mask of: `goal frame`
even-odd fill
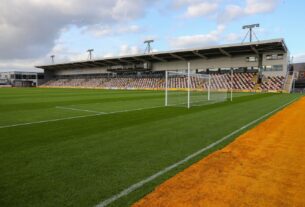
[[[191,108],[191,64],[189,61],[187,64],[187,107],[188,109]],[[169,71],[166,70],[165,73],[165,105],[167,108],[168,104],[168,80],[169,76],[168,75]],[[230,84],[229,82],[230,90],[230,100],[232,103],[233,99],[233,77],[234,73],[233,69],[231,69],[230,74]],[[211,75],[209,74],[207,74],[208,78],[208,85],[207,89],[208,95],[208,101],[211,101]],[[176,73],[179,74],[179,72]],[[183,74],[182,72],[181,74]]]

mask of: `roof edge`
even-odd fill
[[[100,61],[104,61],[116,59],[131,58],[135,57],[133,58],[141,57],[147,55],[149,56],[166,54],[183,52],[187,52],[201,50],[205,50],[222,48],[225,49],[225,48],[243,46],[258,45],[272,43],[282,43],[283,47],[284,47],[286,52],[288,52],[289,51],[285,42],[284,38],[276,38],[278,39],[273,39],[258,41],[253,42],[241,43],[226,44],[218,45],[203,47],[189,48],[183,49],[171,50],[159,52],[154,52],[147,54],[139,54],[129,55],[117,56],[102,58],[100,58],[92,60],[86,60],[76,61],[64,62],[55,64],[39,65],[34,67],[36,68],[43,69],[44,67],[60,65],[71,64],[84,63]]]

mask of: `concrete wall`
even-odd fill
[[[263,74],[267,76],[276,76],[280,75],[282,76],[286,76],[288,68],[289,57],[287,53],[285,55],[283,52],[277,51],[275,51],[271,53],[267,53],[263,54],[263,61],[262,63],[263,67],[277,65],[282,65],[283,69],[282,71],[263,71]],[[279,60],[267,60],[267,55],[271,55],[273,54],[284,54],[284,55],[283,59]]]
[[[229,68],[252,67],[259,67],[259,61],[253,62],[248,62],[245,58],[256,55],[242,55],[244,56],[224,57],[209,59],[203,59],[203,58],[190,61],[191,63],[191,70],[205,70],[209,68]],[[107,73],[107,67],[100,67],[96,68],[91,68],[69,69],[45,70],[45,76],[46,80],[50,79],[55,76],[65,75],[92,74]],[[283,71],[263,71],[263,74],[270,76],[281,75],[285,76],[287,72],[288,59],[287,54],[284,55],[284,59],[280,60],[267,60],[266,56],[273,53],[267,53],[262,55],[263,60],[262,61],[262,66],[275,65],[283,65]],[[187,61],[177,60],[178,61],[166,62],[159,62],[152,64],[152,71],[177,70],[187,70]],[[274,53],[282,54],[282,52],[275,52]]]
[[[298,72],[301,71],[305,71],[305,63],[295,63],[297,64],[293,64],[294,71]]]
[[[209,68],[230,68],[253,67],[259,67],[259,61],[253,62],[246,62],[246,58],[252,55],[245,55],[243,56],[235,56],[231,58],[229,57],[225,57],[210,59],[201,59],[189,61],[191,62],[191,70],[195,70],[197,69],[201,70],[205,70]],[[269,76],[276,76],[280,75],[285,76],[287,72],[288,66],[288,58],[286,54],[282,60],[267,60],[265,56],[273,54],[271,53],[267,53],[262,55],[262,66],[282,65],[283,69],[282,71],[263,71],[263,74]],[[157,71],[170,70],[187,70],[187,61],[176,61],[174,62],[167,62],[155,63],[153,66],[153,70]],[[279,54],[283,54],[280,51]]]
[[[37,84],[37,79],[36,77],[37,73],[33,72],[17,72],[11,71],[13,72],[0,72],[0,79],[4,79],[8,81],[8,83],[12,84],[13,85],[16,83],[14,82],[30,81],[36,84]],[[18,79],[16,79],[15,75],[35,75],[35,76],[34,80],[33,78],[28,78],[22,79],[24,78]],[[43,83],[44,81],[43,79],[39,79],[38,81],[39,83]]]
[[[1,72],[0,75],[0,79],[10,79],[10,72]]]
[[[232,58],[228,57],[224,57],[209,59],[199,59],[190,61],[191,63],[191,69],[194,70],[198,69],[205,70],[209,68],[227,68],[248,67],[256,67],[258,66],[258,62],[247,62],[245,58],[250,56],[248,55],[243,55],[245,56],[232,57]],[[185,61],[176,61],[174,62],[165,62],[157,63],[153,64],[153,70],[157,71],[168,70],[183,70],[187,69],[187,62]]]
[[[107,73],[107,68],[105,67],[99,67],[97,68],[89,68],[71,69],[67,69],[49,70],[47,71],[48,75],[48,76],[53,75],[57,76],[64,75],[75,75],[88,74],[92,74]]]

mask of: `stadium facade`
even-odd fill
[[[305,63],[294,63],[296,64],[292,64],[291,68],[294,72],[294,76],[295,80],[293,84],[293,91],[296,92],[300,92],[305,93]]]
[[[143,74],[164,73],[164,71],[185,71],[189,61],[192,73],[224,73],[231,70],[248,73],[249,72],[255,73],[251,80],[254,84],[250,84],[253,89],[263,89],[264,87],[255,85],[265,79],[269,85],[279,81],[280,87],[272,87],[269,89],[285,89],[289,91],[290,82],[289,73],[289,51],[285,43],[284,39],[273,39],[269,40],[246,43],[232,44],[198,48],[144,54],[123,56],[82,61],[36,66],[37,68],[44,69],[46,83],[63,78],[87,76],[102,75],[106,75],[109,77],[117,77],[117,75],[129,73],[135,73],[139,75]],[[50,86],[53,84],[45,84]]]
[[[41,82],[41,85],[44,81],[44,77],[43,73],[32,72],[18,71],[13,71],[9,72],[0,72],[0,85],[3,86],[25,87],[29,87],[38,86]]]

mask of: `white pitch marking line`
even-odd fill
[[[88,115],[78,116],[62,118],[46,120],[33,122],[23,123],[8,125],[0,126],[0,129],[16,127],[20,126],[24,126],[29,125],[38,124],[52,122],[67,120],[70,120],[79,118],[92,117],[104,115],[111,114],[123,113],[125,112],[138,111],[147,109],[151,109],[165,107],[163,106],[158,106],[156,107],[152,107],[142,108],[127,110],[118,111],[106,113],[102,112],[96,112],[96,114]]]
[[[155,107],[150,107],[144,108],[140,108],[128,110],[123,110],[119,111],[109,112],[106,114],[114,114],[128,112],[135,111],[139,111],[147,109],[152,109],[164,107],[165,106],[157,106]]]
[[[33,122],[24,123],[8,125],[4,126],[0,126],[0,129],[6,128],[10,128],[14,127],[30,125],[37,124],[52,122],[60,121],[65,120],[70,120],[79,118],[90,117],[97,116],[97,114],[92,114],[94,115],[88,115],[78,116],[70,117],[55,119],[46,120]]]
[[[105,207],[110,204],[122,197],[126,196],[130,193],[140,188],[144,185],[175,168],[182,164],[183,164],[195,157],[212,148],[216,146],[229,138],[261,120],[276,112],[292,103],[298,99],[299,98],[296,98],[288,103],[281,106],[276,109],[245,125],[229,134],[215,142],[188,156],[182,160],[167,167],[147,178],[139,182],[132,185],[115,195],[101,202],[94,207]]]
[[[94,111],[92,110],[80,109],[68,107],[56,106],[57,109],[71,110],[76,111],[88,112],[92,113],[101,114],[108,114],[106,112]]]

